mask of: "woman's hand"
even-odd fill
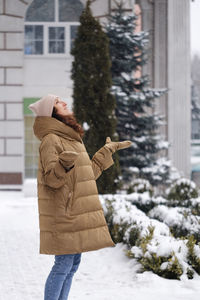
[[[59,160],[61,164],[64,168],[68,170],[73,167],[75,162],[78,157],[78,153],[73,151],[63,151],[59,156]]]
[[[103,146],[108,149],[112,152],[112,154],[121,149],[124,149],[130,147],[132,143],[131,141],[116,142],[112,142],[109,136],[108,138],[107,136],[106,140],[106,144]]]

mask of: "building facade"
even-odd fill
[[[33,135],[32,128],[34,117],[28,109],[28,105],[48,93],[56,94],[66,99],[71,106],[72,102],[72,89],[73,83],[70,77],[72,59],[70,52],[76,32],[80,14],[87,0],[0,0],[0,189],[21,189],[25,178],[33,178],[37,174],[38,142]],[[168,155],[174,165],[185,176],[190,178],[190,137],[191,133],[190,108],[190,27],[190,0],[126,0],[125,7],[127,13],[132,13],[136,4],[140,6],[142,17],[142,29],[150,31],[150,43],[149,62],[142,72],[150,75],[152,87],[168,88],[169,92],[159,102],[156,109],[166,117],[166,124],[161,130],[171,144]],[[96,0],[92,5],[93,15],[106,23],[106,17],[115,10],[115,1],[109,0]]]

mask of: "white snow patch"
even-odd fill
[[[180,280],[170,280],[162,278],[150,272],[138,273],[139,266],[135,259],[130,259],[125,256],[126,247],[122,244],[118,244],[113,248],[105,248],[100,250],[83,253],[80,266],[74,277],[70,294],[70,300],[139,300],[167,300],[171,299],[176,300],[199,300],[200,290],[200,276],[196,276],[191,281],[184,278]],[[4,192],[0,191],[0,246],[1,250],[0,261],[0,278],[4,278],[0,282],[0,299],[5,300],[34,300],[43,299],[44,284],[53,264],[54,257],[47,255],[39,255],[39,225],[38,218],[37,197],[24,197],[23,192]],[[139,221],[147,222],[145,216],[134,208],[133,211],[137,216],[133,217]],[[158,251],[166,251],[161,246]],[[171,247],[169,243],[166,244],[166,248]],[[177,243],[176,247],[183,246]]]
[[[88,123],[86,122],[84,122],[83,125],[83,129],[86,131],[90,129],[90,127]]]
[[[34,179],[26,179],[24,182],[23,188],[23,192],[25,197],[37,197],[37,181],[34,177]]]

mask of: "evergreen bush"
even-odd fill
[[[170,253],[170,255],[165,256],[159,255],[155,252],[153,251],[149,251],[149,247],[153,238],[154,232],[154,227],[149,226],[148,228],[148,232],[145,236],[140,239],[137,240],[137,247],[132,247],[132,249],[127,250],[127,256],[131,258],[136,258],[140,262],[143,267],[143,271],[151,271],[160,276],[165,278],[174,279],[180,279],[180,277],[183,273],[182,267],[181,266],[174,252]],[[137,251],[139,247],[143,251]],[[136,251],[136,257],[134,253],[134,252]]]
[[[133,193],[140,193],[149,192],[149,193],[152,198],[153,194],[153,188],[149,181],[141,178],[138,178],[134,180],[129,186],[127,190],[127,192],[128,194]]]
[[[197,246],[196,243],[196,241],[194,237],[195,236],[190,236],[188,239],[187,245],[188,249],[188,259],[189,263],[194,270],[200,275],[200,242]]]
[[[177,203],[179,203],[184,200],[188,200],[192,198],[197,198],[198,196],[198,191],[196,187],[196,184],[188,179],[184,178],[180,178],[166,191],[167,195],[167,199],[171,200],[175,200],[180,201]]]
[[[127,229],[123,238],[123,242],[130,248],[136,245],[140,237],[140,230],[136,223],[135,224],[131,224]]]
[[[150,219],[147,215],[133,205],[127,197],[131,197],[134,193],[129,195],[106,195],[101,197],[106,219],[108,223],[109,229],[113,238],[116,243],[123,243],[127,245],[126,255],[130,258],[135,259],[141,264],[141,271],[151,271],[162,277],[172,279],[180,279],[184,274],[189,280],[193,278],[195,273],[200,274],[200,244],[191,233],[192,229],[196,227],[192,221],[189,225],[191,230],[182,231],[183,237],[177,237],[170,233],[170,228],[163,221],[159,222],[153,218]],[[176,214],[172,214],[171,219],[174,218],[174,224],[179,223],[179,221]],[[165,214],[170,215],[169,208],[165,206],[166,210]],[[198,201],[194,199],[196,204]],[[161,210],[159,215],[162,215]],[[180,230],[181,225],[178,229]],[[172,207],[171,209],[176,209]]]
[[[148,216],[151,218],[159,220],[159,221],[165,223],[168,227],[169,225],[170,230],[174,237],[178,238],[179,237],[186,237],[192,235],[193,235],[198,242],[200,241],[200,216],[197,215],[192,213],[193,209],[192,207],[186,208],[178,206],[176,207],[169,207],[165,205],[158,205],[148,212]]]
[[[130,203],[131,203],[146,214],[155,207],[162,204],[165,205],[167,205],[168,201],[164,198],[160,196],[159,197],[151,196],[149,191],[147,190],[142,193],[138,193],[134,192],[125,196],[126,200],[130,201]]]

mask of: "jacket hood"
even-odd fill
[[[52,117],[36,117],[35,120],[33,127],[33,130],[36,137],[40,140],[41,140],[48,134],[52,133],[69,140],[76,140],[82,143],[82,140],[79,134],[74,129],[60,121]]]

